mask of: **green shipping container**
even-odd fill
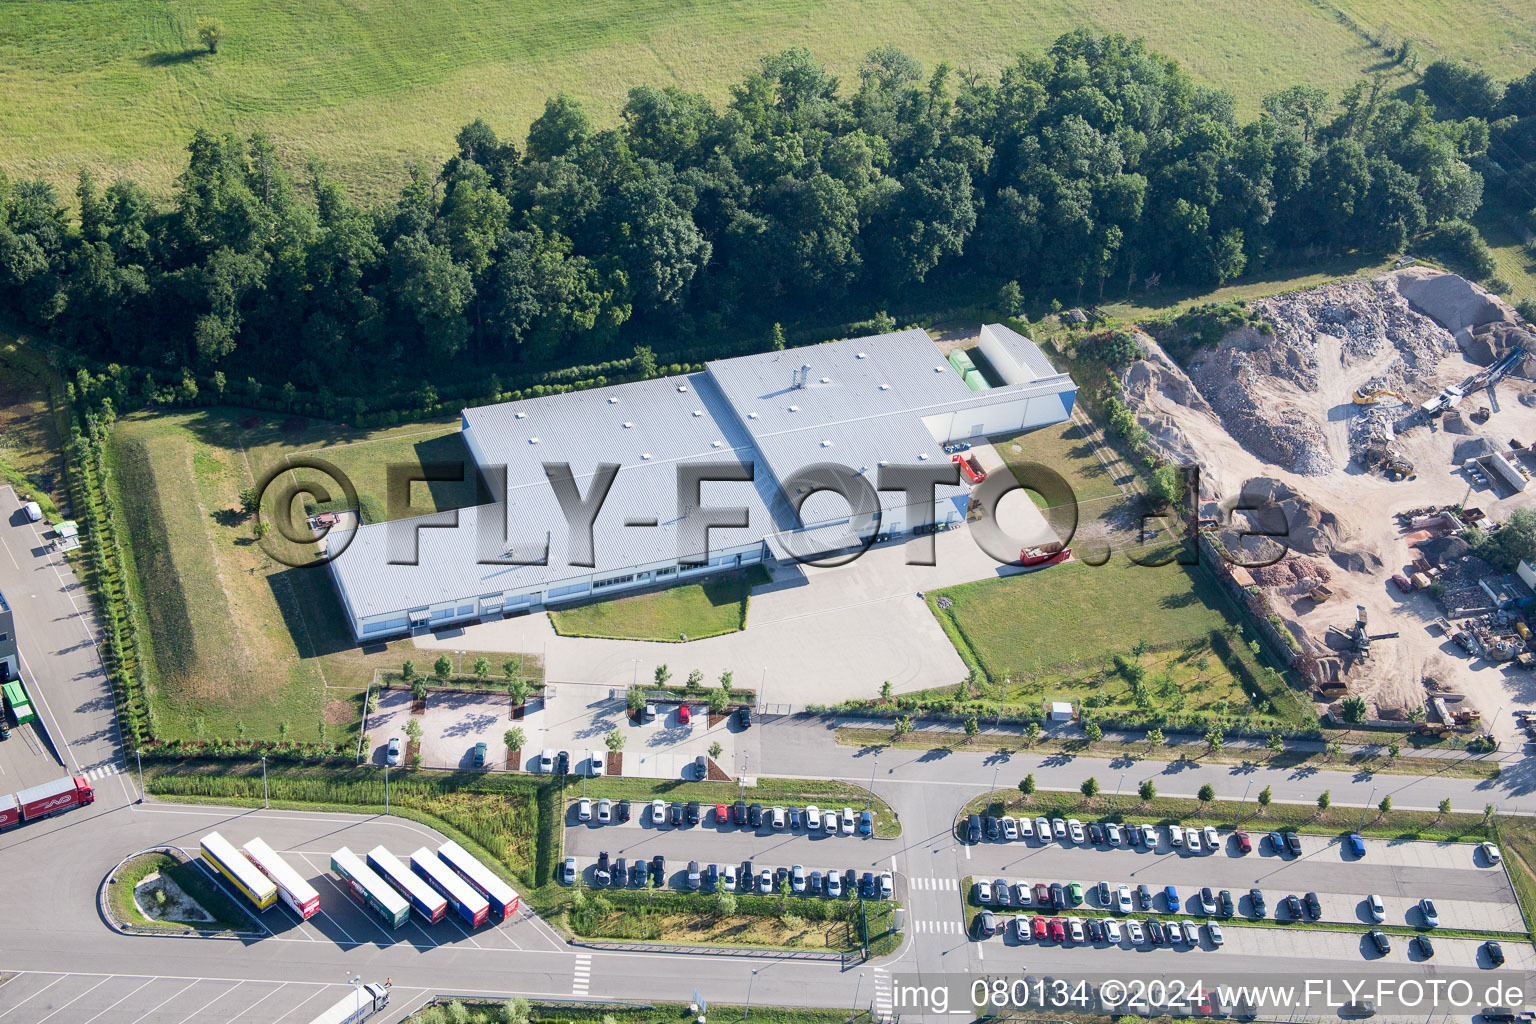
[[[948,358],[951,364],[959,374],[963,377],[969,372],[976,369],[975,364],[963,349],[956,349],[951,351]]]
[[[981,391],[988,390],[990,386],[978,369],[973,368],[964,373],[964,378],[965,382],[972,391]]]
[[[37,720],[31,707],[30,701],[22,683],[18,680],[7,681],[3,686],[5,705],[15,717],[18,726]]]

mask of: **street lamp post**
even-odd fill
[[[1110,808],[1113,809],[1117,803],[1123,786],[1124,777],[1125,773],[1121,772],[1115,794]]]
[[[387,759],[384,768],[385,807],[386,811],[386,816],[389,812],[390,805],[389,792],[389,765]]]
[[[989,812],[996,790],[996,784],[998,776],[1000,772],[1001,761],[995,767],[993,779],[989,791],[987,804]]]
[[[637,658],[633,659],[632,686],[633,687],[638,685],[638,667],[640,659]]]
[[[874,760],[874,765],[872,768],[869,792],[865,810],[869,810],[872,806],[873,793],[872,789],[876,771],[878,767],[878,757],[876,756]]]
[[[760,968],[754,968],[751,972],[744,1010],[743,1020],[749,1019],[750,1014],[750,1002],[753,982],[759,972]]]
[[[856,986],[854,997],[850,1009],[850,1013],[849,1020],[851,1024],[856,1015],[856,1010],[858,1003],[858,997],[861,987],[864,973],[860,972]]]
[[[768,666],[764,665],[762,669],[762,673],[759,690],[758,701],[760,707],[766,709],[766,674]]]
[[[738,800],[744,800],[744,782],[750,758],[749,752],[744,752],[742,773],[739,777],[739,787]]]
[[[144,798],[144,785],[142,769],[142,761],[140,752],[136,747],[135,752],[139,778],[140,790],[140,796],[138,802],[142,803]]]
[[[1251,790],[1252,780],[1249,780],[1244,792],[1243,797],[1240,801],[1236,816],[1234,817],[1233,828],[1235,829],[1240,821],[1242,810],[1249,792]]]
[[[268,788],[266,770],[266,756],[264,753],[261,758],[262,766],[263,790],[264,808],[269,809]]]
[[[1373,786],[1369,797],[1362,811],[1360,822],[1357,828],[1357,832],[1362,829],[1366,815],[1373,804],[1374,794],[1377,788]]]

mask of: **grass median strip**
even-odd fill
[[[745,629],[751,589],[771,581],[767,571],[758,565],[740,570],[714,574],[699,581],[587,601],[547,612],[552,624],[559,635],[595,638],[673,642],[702,639]]]
[[[138,855],[130,859],[119,868],[109,889],[108,899],[113,912],[120,920],[141,928],[171,932],[206,930],[222,930],[259,933],[260,929],[235,901],[227,895],[194,863],[184,861],[172,854],[157,851]],[[172,882],[213,919],[201,926],[176,921],[151,918],[142,912],[135,898],[135,890],[147,877],[155,872]]]
[[[621,1003],[607,1004],[599,1002],[537,1003],[517,999],[501,1002],[479,1002],[454,1000],[422,1009],[407,1020],[406,1024],[503,1024],[507,1021],[527,1021],[531,1024],[670,1024],[694,1020],[697,1015],[687,1004],[667,1003],[640,1006]],[[873,1020],[867,1008],[850,1013],[849,1008],[784,1008],[753,1001],[749,1020],[761,1024],[866,1024]],[[748,1020],[745,1006],[709,1003],[708,1017],[719,1024],[731,1024]]]

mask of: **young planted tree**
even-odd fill
[[[1272,794],[1271,787],[1267,785],[1258,794],[1257,801],[1261,808],[1267,808],[1270,804],[1272,800]]]
[[[628,689],[626,696],[626,701],[628,709],[633,712],[638,712],[642,710],[647,702],[647,693],[642,687],[634,686]]]
[[[1392,800],[1389,793],[1380,802],[1378,806],[1380,813],[1384,816],[1390,812],[1392,807]]]
[[[413,660],[407,660],[403,662],[401,669],[401,675],[403,680],[408,682],[414,678],[416,673],[416,667]]]
[[[425,679],[420,677],[416,677],[411,680],[411,692],[414,701],[422,701],[426,700],[428,691]]]
[[[1081,784],[1080,789],[1083,795],[1087,798],[1091,799],[1098,795],[1100,787],[1095,777],[1089,777]]]
[[[474,663],[473,668],[474,674],[479,681],[484,682],[490,672],[491,666],[489,659],[483,656],[477,658]]]
[[[1164,744],[1165,740],[1164,734],[1161,728],[1154,728],[1147,731],[1145,738],[1149,748],[1161,746]]]
[[[708,751],[709,757],[717,760],[723,752],[723,746],[719,741],[715,741],[711,745]]]
[[[519,707],[525,704],[530,692],[530,686],[524,679],[514,678],[507,684],[506,691],[510,701],[514,707]]]
[[[973,715],[966,719],[964,723],[964,729],[968,743],[978,735],[980,730],[979,723],[977,716]]]
[[[686,681],[686,689],[689,691],[696,691],[702,688],[703,679],[704,677],[702,671],[695,668],[689,672]]]
[[[1279,733],[1272,733],[1266,740],[1266,746],[1273,756],[1282,752],[1284,744],[1282,738]]]
[[[1139,784],[1138,791],[1141,800],[1145,802],[1149,802],[1156,798],[1157,793],[1155,784],[1153,780],[1149,779],[1143,781]]]
[[[904,736],[910,734],[914,728],[910,715],[905,715],[897,718],[893,727],[893,742],[899,740]]]
[[[882,683],[880,690],[880,695],[883,700],[889,700],[893,692],[893,685],[888,679]]]
[[[1021,793],[1026,799],[1034,794],[1036,790],[1036,782],[1032,773],[1025,776],[1018,784],[1018,788]]]
[[[1451,813],[1452,809],[1452,804],[1450,798],[1446,797],[1438,805],[1439,817],[1442,817]]]
[[[665,686],[671,678],[672,674],[667,664],[661,663],[655,669],[653,675],[654,682],[657,687]]]
[[[525,734],[523,729],[516,727],[507,729],[504,733],[504,742],[506,747],[510,750],[517,751],[521,750],[525,741]]]
[[[722,687],[710,690],[707,697],[707,705],[712,713],[721,714],[725,712],[730,702],[730,692],[728,688]]]
[[[225,27],[221,20],[214,18],[201,17],[196,20],[195,26],[198,39],[210,54],[217,54],[219,44],[225,39]]]
[[[1208,803],[1215,798],[1215,793],[1214,786],[1210,783],[1204,783],[1198,791],[1198,799],[1203,804]]]
[[[1210,753],[1219,755],[1224,745],[1224,731],[1219,724],[1213,724],[1206,732],[1204,738]]]
[[[453,670],[453,663],[449,656],[445,654],[440,656],[434,663],[434,673],[440,682],[446,682],[450,676]]]
[[[1096,722],[1090,722],[1085,727],[1085,735],[1089,742],[1097,743],[1102,737],[1103,733],[1102,727]]]
[[[1032,720],[1025,729],[1024,738],[1026,745],[1032,747],[1039,741],[1042,732],[1040,724]]]
[[[625,744],[626,738],[622,732],[616,728],[607,733],[604,740],[607,749],[611,752],[618,752],[622,750]]]
[[[1317,806],[1320,812],[1326,812],[1331,805],[1331,790],[1325,789],[1317,796]]]

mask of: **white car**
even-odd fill
[[[974,884],[974,889],[975,901],[982,906],[990,905],[993,901],[992,885],[991,882],[984,880],[977,880]]]
[[[581,798],[578,803],[578,820],[586,822],[591,820],[593,807],[592,800],[587,798]]]
[[[606,760],[605,756],[596,751],[590,751],[588,756],[589,774],[592,777],[599,777],[605,775]]]
[[[1116,919],[1104,919],[1102,922],[1105,932],[1106,937],[1109,942],[1118,944],[1122,939],[1122,932],[1120,924]]]
[[[1018,824],[1016,820],[1008,815],[1001,818],[1001,827],[1003,838],[1010,841],[1017,840],[1019,836],[1018,829]]]
[[[1178,826],[1169,826],[1167,830],[1171,846],[1177,849],[1183,847],[1184,833],[1182,828]]]
[[[1126,922],[1126,927],[1129,938],[1132,943],[1139,946],[1144,943],[1145,937],[1142,925],[1140,921],[1133,919]]]
[[[829,835],[835,835],[838,827],[837,822],[837,816],[835,812],[829,810],[823,813],[823,829]]]
[[[1223,943],[1223,935],[1219,924],[1215,921],[1207,922],[1206,927],[1213,947],[1221,947]]]
[[[665,823],[667,807],[665,801],[658,799],[654,799],[651,804],[651,820],[653,825],[659,827]]]
[[[821,814],[819,809],[814,805],[808,805],[805,809],[805,825],[808,831],[818,831],[821,827]]]
[[[1067,824],[1063,819],[1054,818],[1051,823],[1053,835],[1059,841],[1065,841],[1067,837]]]
[[[1384,922],[1386,914],[1384,904],[1380,896],[1375,894],[1367,896],[1368,909],[1373,921],[1380,923]]]
[[[842,879],[840,874],[834,870],[826,873],[825,882],[825,893],[830,898],[840,898],[842,894]]]
[[[771,827],[776,830],[783,830],[787,824],[787,816],[785,808],[781,806],[774,806],[771,810]]]
[[[1203,835],[1205,843],[1212,852],[1219,850],[1221,845],[1219,836],[1215,827],[1208,825],[1203,828]]]
[[[1074,916],[1070,920],[1069,926],[1070,938],[1073,943],[1080,944],[1085,941],[1085,934],[1082,919]]]
[[[1072,842],[1074,843],[1081,844],[1085,842],[1085,834],[1083,826],[1079,820],[1074,818],[1068,820],[1068,826]]]
[[[1046,843],[1050,841],[1052,833],[1050,820],[1042,816],[1036,818],[1034,823],[1037,836],[1042,843]]]
[[[1501,862],[1502,858],[1501,852],[1498,846],[1490,842],[1484,842],[1479,845],[1479,848],[1484,855],[1490,865],[1495,865]]]
[[[1142,839],[1143,843],[1147,850],[1155,850],[1158,843],[1158,838],[1157,831],[1151,824],[1145,824],[1141,826]]]
[[[1131,888],[1126,884],[1121,884],[1117,890],[1117,910],[1122,913],[1129,913],[1133,912],[1133,900]]]
[[[29,521],[34,523],[42,520],[43,516],[39,503],[35,501],[26,501],[21,505]]]
[[[1023,907],[1032,905],[1033,899],[1030,884],[1026,881],[1018,881],[1013,884],[1014,896],[1014,903],[1018,906]]]
[[[1028,918],[1022,915],[1017,915],[1012,918],[1012,925],[1014,937],[1018,942],[1027,942],[1031,940],[1030,924]]]
[[[841,813],[841,833],[844,835],[853,835],[855,828],[855,816],[852,808],[844,807]]]
[[[1021,840],[1028,841],[1034,838],[1035,834],[1035,830],[1031,821],[1026,817],[1019,819],[1017,825],[1018,833]]]
[[[1185,921],[1183,924],[1183,929],[1185,941],[1192,947],[1197,947],[1200,941],[1199,936],[1198,925],[1192,921]]]
[[[1120,825],[1113,823],[1106,826],[1106,831],[1108,844],[1112,847],[1118,847],[1122,845],[1124,841]]]
[[[547,773],[553,773],[555,764],[555,755],[552,750],[546,749],[540,752],[538,760],[538,768],[540,772]]]
[[[894,891],[894,880],[892,872],[888,871],[883,871],[879,877],[879,898],[882,900],[887,900],[892,898]]]
[[[386,760],[387,764],[391,766],[395,766],[399,764],[402,756],[402,745],[400,737],[396,736],[390,738],[387,749]]]
[[[1201,852],[1201,840],[1199,831],[1194,828],[1190,828],[1185,831],[1185,842],[1190,853],[1197,853]]]
[[[806,886],[807,878],[805,870],[802,865],[796,864],[790,868],[790,879],[792,891],[796,893],[804,893]]]
[[[773,874],[771,870],[767,868],[763,868],[759,873],[758,886],[761,894],[766,895],[773,893]]]
[[[721,869],[719,883],[722,890],[728,892],[732,892],[736,891],[737,885],[737,877],[735,865],[726,865]]]
[[[603,798],[598,801],[597,806],[597,819],[599,823],[604,824],[611,823],[612,817],[612,801],[608,798]]]

